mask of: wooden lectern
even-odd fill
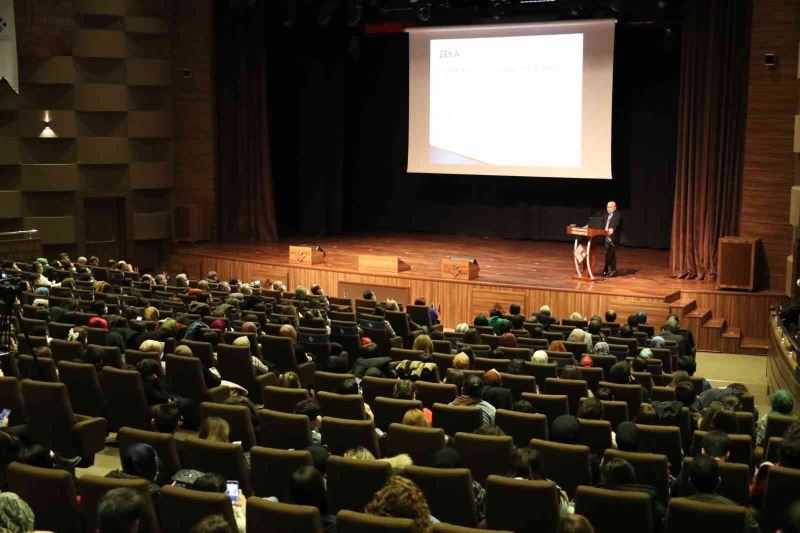
[[[312,265],[322,263],[324,259],[324,252],[313,247],[309,246],[289,246],[289,263],[296,264]]]
[[[410,270],[411,266],[398,257],[392,256],[364,255],[358,255],[358,270],[363,271],[390,273],[397,273]]]
[[[450,257],[441,259],[441,267],[442,277],[453,279],[464,279],[469,280],[476,279],[479,274],[479,267],[475,259]]]
[[[575,226],[567,226],[566,230],[566,234],[575,237],[574,243],[573,254],[574,261],[577,274],[576,279],[587,281],[605,281],[602,277],[595,278],[593,273],[596,253],[595,255],[593,248],[593,239],[597,237],[605,237],[609,235],[609,230]]]

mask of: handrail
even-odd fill
[[[33,229],[31,230],[20,230],[16,231],[0,232],[0,237],[19,235],[28,235],[28,238],[33,238],[33,234],[39,233],[39,229]]]

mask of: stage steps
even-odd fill
[[[682,298],[670,302],[670,310],[671,314],[676,314],[681,320],[688,314],[695,310],[697,306],[696,300],[691,298]]]

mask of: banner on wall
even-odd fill
[[[19,93],[18,70],[18,64],[15,25],[14,8],[13,0],[0,0],[0,80],[5,79],[14,91]]]

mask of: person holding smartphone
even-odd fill
[[[246,499],[243,493],[238,487],[238,481],[229,481],[217,473],[207,473],[196,479],[191,488],[195,490],[207,492],[226,493],[231,500],[233,514],[237,525],[238,533],[246,533]]]

